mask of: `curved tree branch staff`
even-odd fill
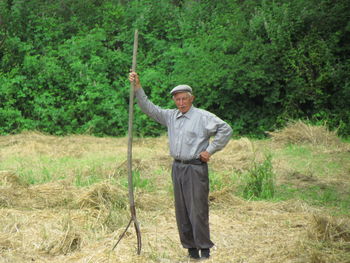
[[[129,82],[135,82],[135,93],[138,104],[144,113],[166,127],[168,133],[170,153],[174,160],[172,167],[172,179],[174,191],[175,207],[176,218],[180,239],[183,247],[188,249],[189,257],[197,259],[210,257],[210,249],[215,244],[210,240],[209,219],[209,208],[208,197],[209,193],[208,162],[213,154],[226,146],[230,139],[232,134],[232,129],[228,124],[210,112],[197,108],[192,105],[194,98],[191,87],[187,85],[180,85],[173,88],[170,92],[176,105],[177,109],[163,109],[158,106],[153,104],[148,98],[141,86],[139,75],[135,72],[129,73]],[[213,141],[208,141],[213,135]]]

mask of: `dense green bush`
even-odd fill
[[[192,86],[196,97],[195,104],[215,113],[231,124],[236,134],[263,136],[266,131],[281,127],[291,119],[307,119],[313,122],[325,122],[342,135],[350,135],[350,40],[350,1],[308,0],[282,1],[192,0],[127,1],[117,0],[69,0],[55,1],[33,0],[1,0],[0,8],[0,134],[16,133],[26,129],[34,129],[53,134],[88,133],[99,135],[124,136],[127,131],[129,85],[127,75],[131,64],[133,33],[135,26],[139,29],[138,71],[144,88],[152,101],[164,107],[174,107],[168,92],[175,85],[186,83]],[[165,130],[135,109],[135,130],[138,135],[148,136],[161,134]]]

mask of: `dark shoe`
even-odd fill
[[[198,259],[200,258],[199,255],[199,250],[196,248],[190,248],[188,249],[189,255],[189,257],[194,259]]]
[[[201,258],[206,259],[208,259],[210,256],[210,249],[201,249]]]

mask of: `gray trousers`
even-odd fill
[[[210,248],[215,244],[210,240],[209,221],[209,206],[208,201],[209,189],[208,166],[206,163],[199,165],[178,163],[180,162],[174,162],[172,168],[172,178],[174,190],[176,219],[181,243],[184,248],[196,248],[201,249]]]

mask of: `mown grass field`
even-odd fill
[[[175,222],[170,174],[171,159],[168,154],[167,138],[136,138],[133,145],[135,198],[137,213],[142,235],[142,253],[138,256],[135,231],[131,226],[126,235],[113,252],[113,246],[129,221],[126,163],[127,138],[99,138],[87,135],[59,137],[32,132],[0,137],[0,262],[189,262],[186,252],[180,245]],[[210,223],[212,238],[215,244],[211,258],[206,262],[301,262],[350,262],[350,143],[341,140],[323,128],[297,123],[282,131],[271,134],[271,138],[266,140],[232,139],[224,150],[214,155],[210,163]],[[247,195],[252,186],[261,182],[251,180],[258,173],[266,175],[271,179],[272,192],[262,196]]]

